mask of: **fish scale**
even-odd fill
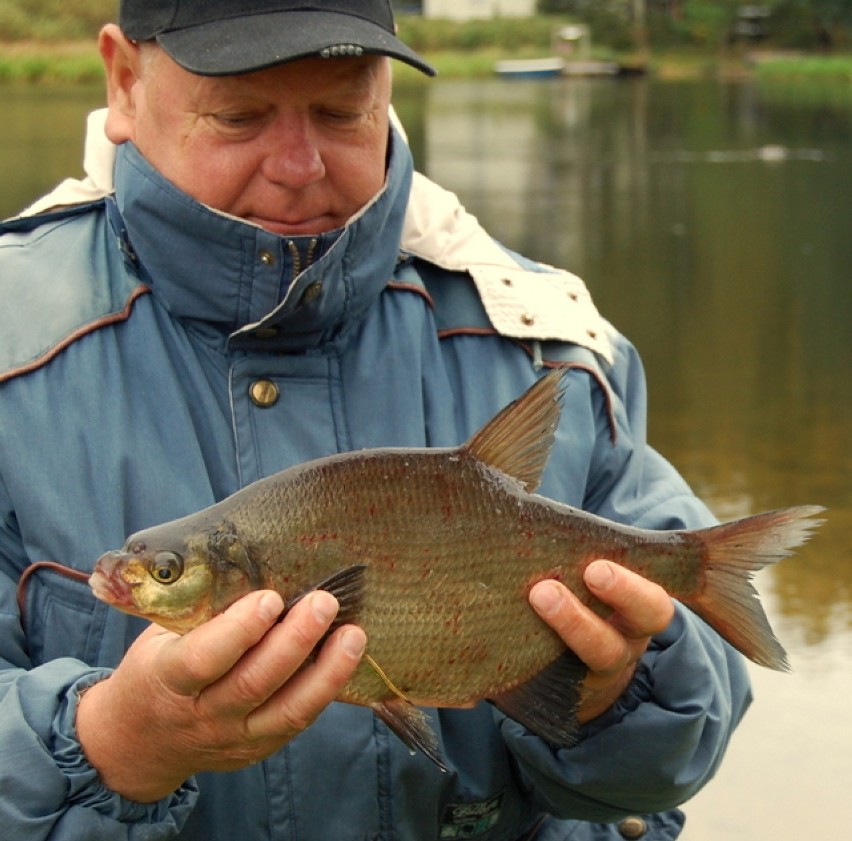
[[[275,489],[276,510],[310,510],[301,530],[282,523],[264,534],[264,541],[283,549],[279,565],[291,570],[297,565],[302,577],[290,575],[289,587],[306,588],[320,576],[357,562],[366,563],[364,597],[360,611],[350,618],[363,625],[371,641],[370,652],[390,680],[414,702],[450,705],[469,702],[472,692],[482,697],[506,683],[528,678],[561,653],[561,644],[554,638],[550,649],[527,644],[536,636],[553,636],[528,608],[523,597],[529,589],[529,578],[541,569],[539,560],[529,555],[527,569],[515,569],[517,531],[501,513],[513,503],[493,491],[493,480],[484,482],[480,463],[449,452],[430,452],[429,457],[412,462],[408,452],[388,452],[353,465],[337,460],[304,472],[300,479]],[[248,513],[264,511],[247,498],[230,518],[247,523],[243,533],[248,542],[255,540],[253,525],[264,520]],[[369,666],[363,665],[343,696],[361,699],[375,682]],[[365,490],[354,503],[351,495],[329,493],[342,471]],[[514,630],[507,640],[527,643],[504,652],[484,642],[508,626]],[[411,652],[449,652],[429,672]],[[452,683],[445,681],[436,695],[434,671],[455,665],[458,678]],[[399,527],[402,518],[412,513],[419,518],[417,544]],[[315,552],[309,561],[287,559],[287,546],[307,547]],[[273,572],[264,584],[285,589]],[[452,540],[434,540],[452,524]],[[354,534],[341,534],[338,524],[346,522]],[[464,663],[477,668],[469,674],[458,671]],[[476,484],[484,493],[470,493]]]
[[[536,582],[553,577],[563,582],[584,603],[603,616],[610,611],[583,585],[583,572],[590,561],[606,557],[661,585],[705,620],[733,645],[760,665],[785,670],[786,656],[770,627],[751,582],[753,572],[784,557],[808,538],[823,508],[802,505],[699,530],[651,531],[621,525],[535,494],[560,416],[564,371],[544,376],[458,449],[380,449],[338,454],[291,468],[257,482],[201,512],[130,535],[123,549],[104,554],[89,581],[98,598],[183,634],[222,611],[251,590],[268,587],[279,591],[289,607],[312,589],[328,589],[339,601],[337,624],[356,622],[367,632],[367,652],[338,700],[369,706],[409,745],[443,767],[433,730],[419,706],[467,706],[486,699],[555,746],[571,745],[577,730],[576,712],[586,668],[529,606],[529,591]]]

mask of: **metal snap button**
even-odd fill
[[[258,253],[258,258],[261,263],[266,266],[273,266],[275,263],[275,257],[273,253],[269,250],[263,249]]]
[[[266,379],[258,379],[251,383],[249,390],[249,394],[250,398],[255,405],[261,408],[267,408],[273,406],[277,401],[280,395],[278,386],[270,380]]]
[[[638,816],[632,816],[622,820],[618,825],[619,834],[626,839],[638,839],[643,837],[647,831],[647,825],[644,819]]]

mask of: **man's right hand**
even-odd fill
[[[349,625],[336,629],[313,660],[310,656],[337,614],[337,601],[327,592],[317,590],[298,602],[280,623],[276,623],[285,605],[275,591],[257,591],[242,598],[223,613],[181,637],[154,625],[141,633],[111,676],[88,689],[80,700],[76,720],[77,734],[86,755],[108,788],[135,802],[153,802],[169,794],[198,771],[231,771],[265,759],[307,727],[340,692],[361,659],[367,639],[362,629]]]

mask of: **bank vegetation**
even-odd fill
[[[839,13],[827,15],[831,3],[849,9],[850,0],[769,0],[773,13],[757,37],[740,37],[736,30],[739,5],[731,0],[644,0],[641,27],[635,18],[637,0],[540,0],[540,8],[551,11],[531,18],[478,20],[463,22],[429,19],[414,14],[398,14],[400,36],[429,59],[444,77],[483,77],[491,74],[496,60],[511,57],[538,57],[553,53],[554,33],[570,22],[586,22],[592,30],[593,58],[644,65],[650,73],[668,77],[756,74],[777,78],[810,77],[852,82],[852,48],[849,43],[847,18]],[[0,81],[85,83],[102,81],[102,69],[94,42],[101,25],[116,18],[117,1],[111,0],[0,0]],[[401,65],[397,76],[414,81],[420,75]],[[822,5],[823,15],[816,15],[813,8]]]

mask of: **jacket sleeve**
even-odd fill
[[[500,717],[501,731],[542,809],[550,814],[598,822],[614,821],[630,813],[651,813],[670,809],[692,797],[713,775],[721,761],[732,732],[750,703],[750,688],[743,658],[692,612],[676,602],[676,616],[667,630],[652,641],[628,690],[608,712],[584,726],[578,743],[570,749],[553,750],[514,721]],[[645,443],[646,393],[643,369],[633,347],[619,339],[615,364],[608,373],[611,394],[598,393],[596,446],[588,474],[585,508],[610,519],[649,529],[695,528],[716,522],[706,506],[695,497],[675,469]]]
[[[151,841],[174,838],[191,811],[198,795],[193,782],[155,804],[135,804],[106,789],[100,782],[96,771],[87,761],[75,732],[74,722],[78,698],[85,689],[108,674],[108,670],[91,668],[79,660],[64,657],[33,667],[29,657],[16,597],[20,570],[27,564],[14,528],[14,518],[0,478],[0,668],[0,837],[35,841],[87,841],[94,838],[109,841],[145,839]]]

